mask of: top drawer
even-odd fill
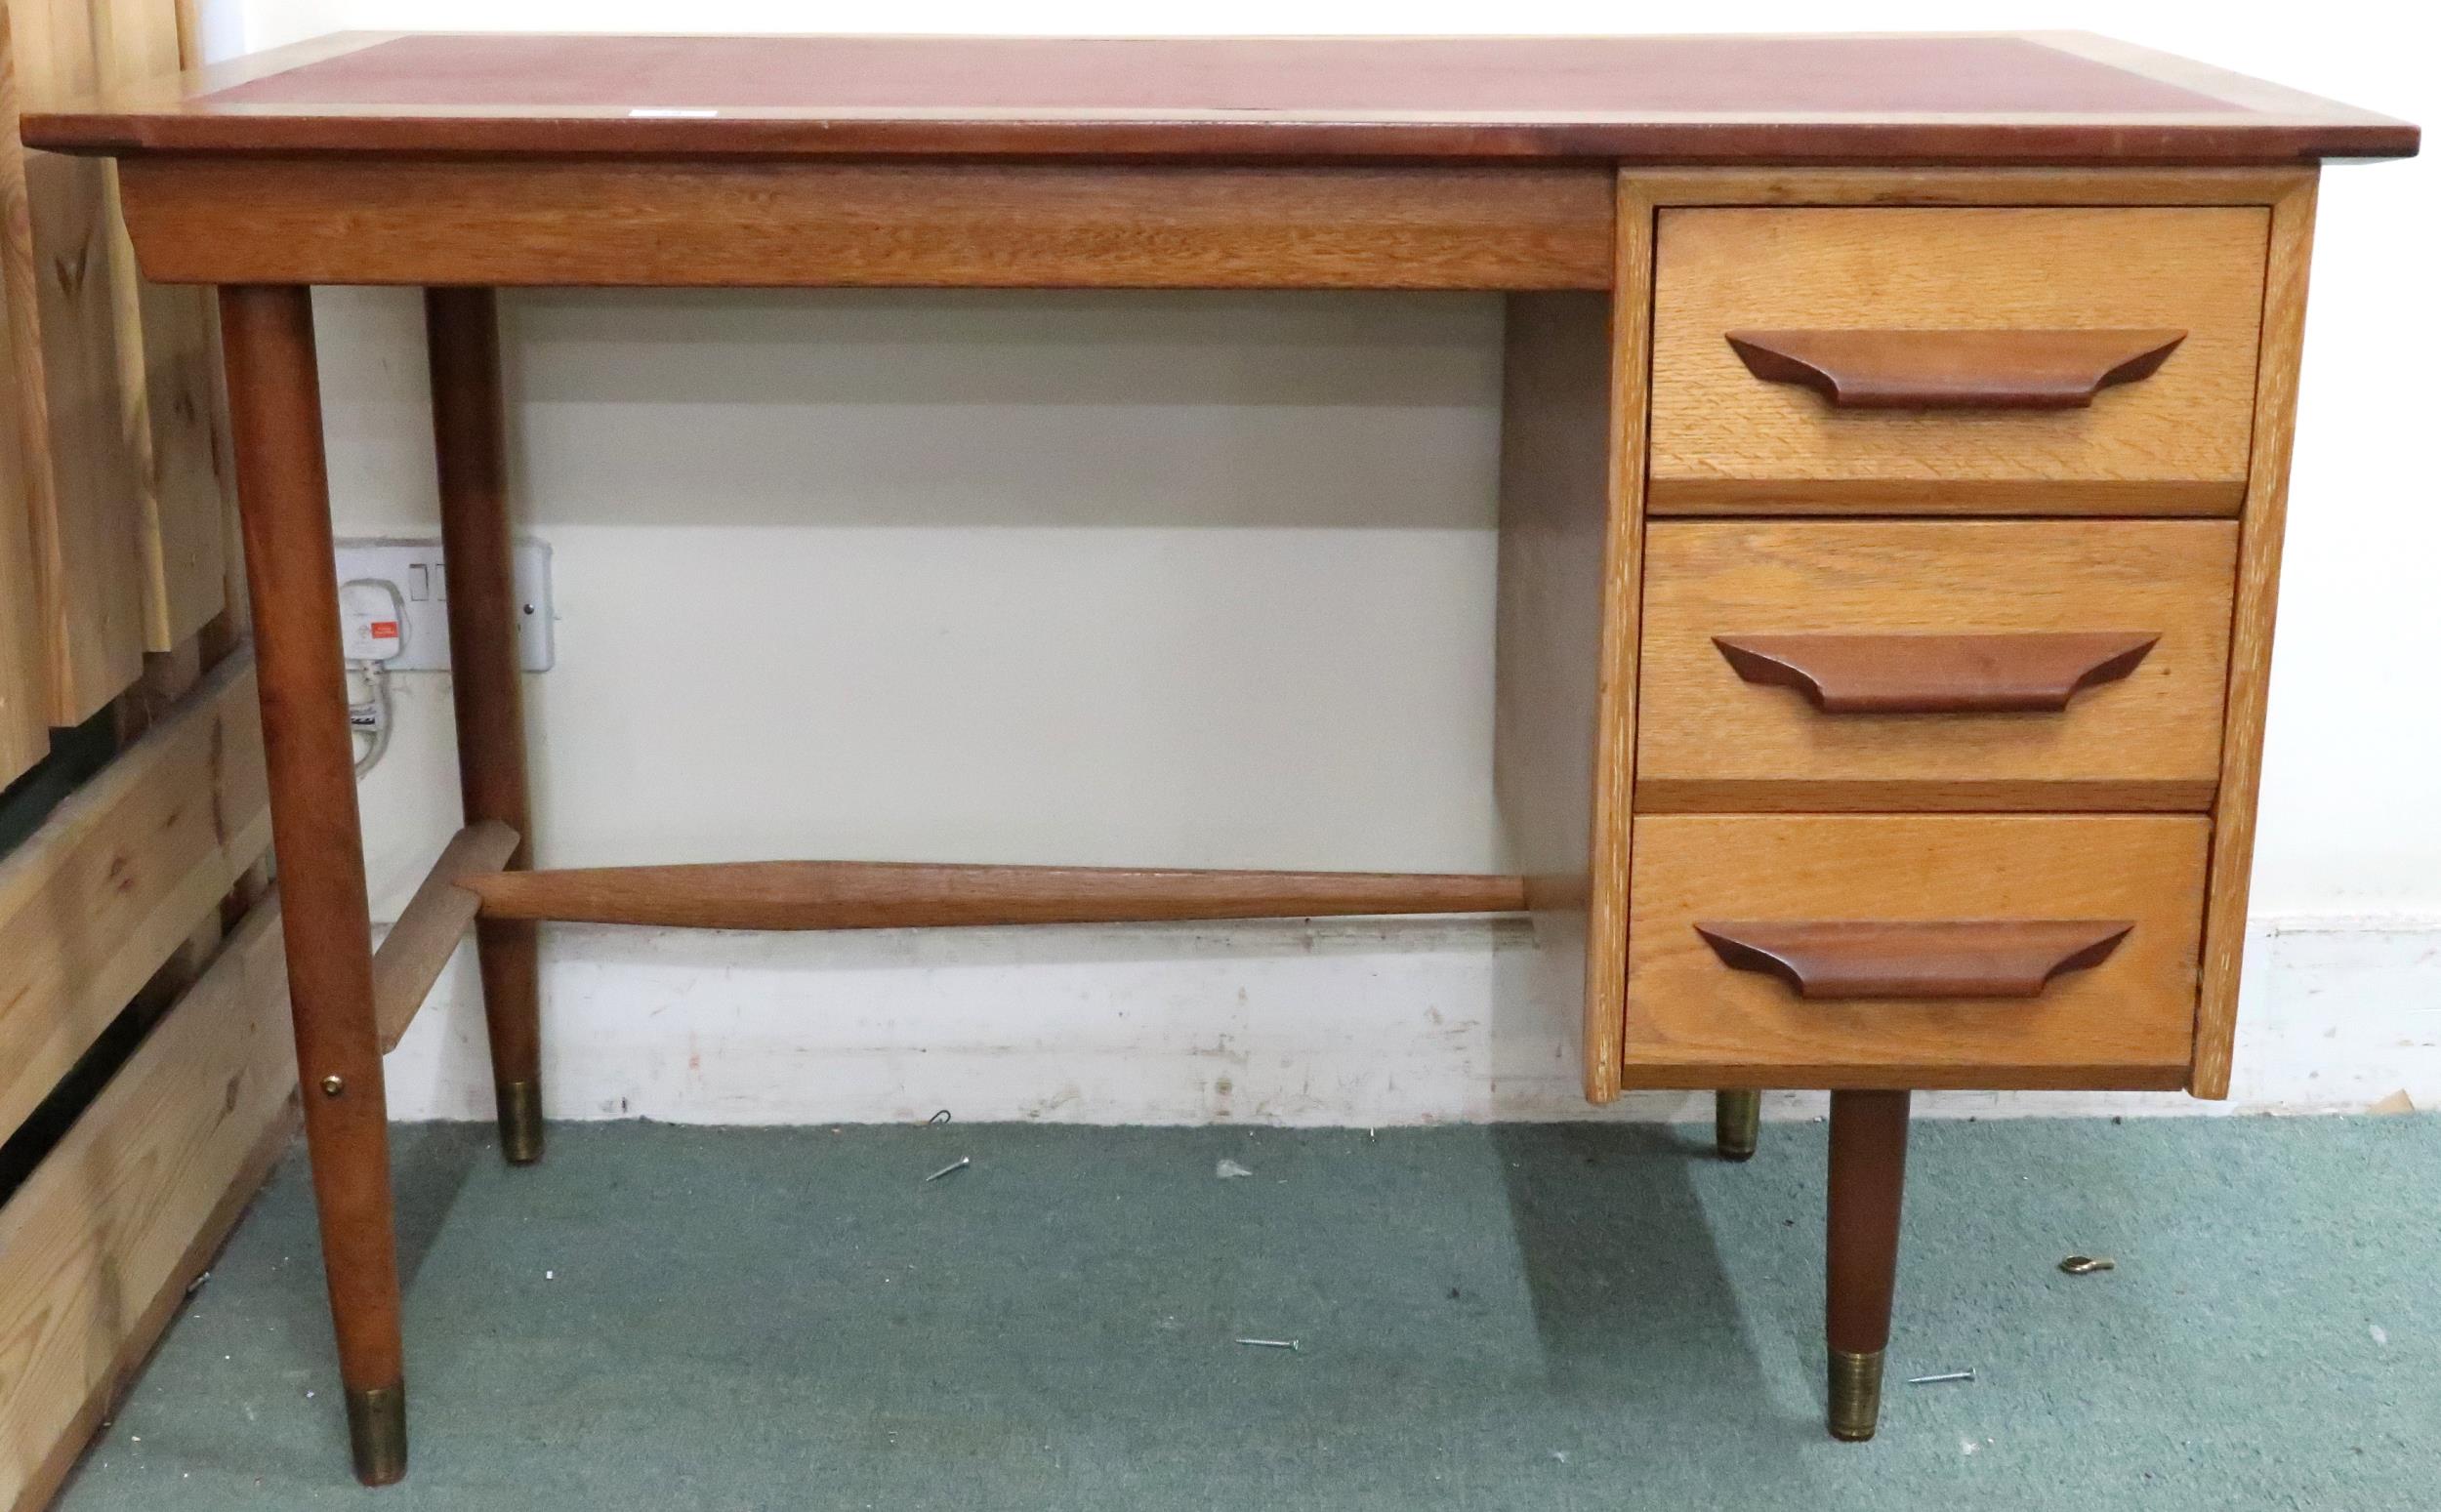
[[[1858,512],[2235,515],[2247,481],[2268,224],[2263,208],[1739,208],[1662,211],[1657,233],[1648,510],[1661,514]]]

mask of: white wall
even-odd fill
[[[550,865],[785,855],[1465,870],[1501,864],[1487,774],[1498,302],[1469,296],[562,295],[507,302],[522,525],[556,550],[560,665],[531,683],[543,858]],[[1581,1115],[1570,1010],[1493,991],[1534,949],[1528,929],[1509,921],[753,937],[567,930],[550,935],[546,1031],[553,1114],[748,1122],[960,1117],[1342,1123]],[[2441,690],[2429,660],[2441,633],[2441,500],[2429,459],[2430,382],[2404,375],[2400,354],[2438,338],[2430,266],[2441,174],[2423,161],[2326,176],[2235,1107],[2350,1108],[2400,1087],[2441,1105]],[[1838,10],[1752,0],[1705,8],[1709,30],[2086,26],[2429,122],[2441,119],[2430,17],[2359,0],[2282,15],[2174,0],[2053,0],[2037,10],[1862,2]],[[431,534],[435,526],[414,297],[344,290],[319,302],[341,532]],[[1660,27],[1665,19],[1574,0],[1174,4],[1155,13],[1082,0],[995,6],[935,0],[893,9],[889,29],[1014,32],[1573,31]],[[861,17],[756,0],[206,0],[207,35],[227,54],[348,27],[774,30],[853,26]],[[445,685],[403,677],[396,746],[364,789],[377,915],[395,908],[456,818]],[[489,1090],[465,961],[390,1066],[399,1116],[484,1116]],[[2183,1099],[1962,1095],[1930,1100],[1953,1111],[2196,1110]],[[1619,1116],[1674,1116],[1693,1102],[1630,1098]]]

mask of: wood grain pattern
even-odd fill
[[[369,919],[339,626],[310,291],[293,287],[222,289],[221,317],[244,542],[263,693],[261,711],[279,870],[298,1071],[309,1086],[304,1111],[342,1379],[350,1392],[404,1391],[398,1287],[383,1069],[374,1010]],[[359,1478],[393,1479],[404,1470],[369,1456],[361,1440],[356,1444]]]
[[[2185,338],[2182,331],[2061,330],[1878,330],[1731,331],[1724,338],[1758,379],[1808,388],[1842,409],[2039,410],[2088,408],[2101,388],[2139,381],[2152,375]]]
[[[2172,168],[2064,166],[2056,162],[2043,166],[1955,167],[1902,166],[1698,166],[1660,164],[1634,168],[1633,179],[1647,201],[1659,207],[1828,207],[1905,208],[2268,206],[2314,171],[2309,168],[2267,166],[2189,166]]]
[[[12,1133],[269,845],[269,818],[251,661],[238,657],[217,669],[178,708],[51,815],[40,831],[0,862],[0,1137]]]
[[[2238,525],[2221,521],[1679,521],[1655,522],[1648,530],[1637,803],[1644,810],[2131,809],[2200,811],[2210,805],[2220,765],[2220,715]],[[1798,690],[1755,684],[1719,649],[1719,637],[2082,633],[2108,633],[2151,642],[2128,675],[2078,694],[2056,713],[1825,714]]]
[[[1633,905],[1627,1033],[1627,1084],[1676,1086],[1760,1084],[1881,1087],[2161,1087],[2181,1084],[2190,1049],[2207,827],[2201,816],[1643,816],[1635,822],[1636,885]],[[2038,998],[2003,1003],[1976,998],[1805,1001],[1778,980],[1725,966],[1697,931],[1698,921],[1723,920],[2132,920],[2129,935],[2101,964],[2057,978]]]
[[[0,1507],[34,1512],[50,1503],[88,1443],[129,1390],[149,1352],[293,1136],[295,1081],[275,901],[250,913],[196,984],[177,1003],[0,1211],[0,1357],[8,1360],[7,1391],[0,1391]]]
[[[209,292],[148,283],[139,275],[121,214],[113,171],[107,202],[123,440],[135,468],[145,520],[146,650],[168,652],[223,611],[227,598],[226,525],[233,501],[220,452],[215,373],[218,361]],[[133,82],[180,69],[184,57],[179,7],[170,0],[88,0],[97,74],[104,83]]]
[[[1849,1090],[1834,1093],[1826,1204],[1826,1323],[1829,1347],[1856,1355],[1882,1351],[1888,1342],[1901,1224],[1910,1096],[1904,1091]]]
[[[228,545],[234,507],[233,477],[227,465],[218,376],[220,357],[210,291],[151,283],[134,272],[133,253],[122,234],[119,246],[128,258],[126,283],[135,289],[143,363],[122,392],[142,392],[148,433],[143,479],[145,510],[147,648],[156,651],[175,645],[225,612],[229,601]]]
[[[1829,714],[1952,714],[2056,713],[2066,709],[2077,692],[2129,676],[2159,642],[2158,633],[2140,632],[1949,633],[1895,634],[1812,633],[1772,635],[1715,635],[1714,645],[1747,682],[1795,688],[1817,710]]]
[[[466,826],[450,840],[374,954],[373,991],[380,1048],[385,1056],[398,1045],[440,973],[476,918],[481,905],[479,897],[463,885],[470,878],[500,873],[519,847],[522,838],[505,823],[489,819]]]
[[[2414,151],[2415,127],[2196,64],[2048,36],[1163,38],[411,36],[369,34],[325,39],[185,79],[160,79],[79,103],[37,123],[39,144],[93,150],[382,151],[978,155],[1618,158],[1648,161],[2288,161]]]
[[[479,895],[484,918],[730,929],[790,930],[1147,921],[1525,911],[1525,883],[1516,877],[1386,874],[1252,872],[815,861],[732,863],[511,872],[464,877],[458,884]]]
[[[1657,512],[1774,511],[2235,513],[2245,488],[2267,212],[2248,207],[2121,208],[1779,208],[1665,210],[1661,215],[1654,358],[1651,507]],[[2037,413],[1836,411],[1811,391],[1755,379],[1723,334],[1753,329],[2179,329],[2189,333],[2158,372],[2140,384],[2104,390],[2089,409]]]
[[[2261,358],[2257,374],[2251,479],[2240,548],[2218,795],[2213,813],[2211,877],[2190,1091],[2201,1098],[2226,1098],[2231,1073],[2282,550],[2316,195],[2315,180],[2300,176],[2272,209],[2268,277],[2265,282]]]
[[[1538,939],[1533,983],[1520,985],[1539,1001],[1583,1000],[1587,1094],[1598,1103],[1616,1095],[1617,1026],[1623,974],[1610,955],[1625,902],[1610,850],[1625,819],[1619,792],[1607,788],[1607,737],[1624,695],[1609,628],[1623,607],[1633,614],[1633,592],[1618,593],[1618,474],[1611,448],[1617,411],[1629,401],[1616,388],[1614,304],[1602,295],[1511,295],[1506,324],[1497,599],[1494,755],[1495,787],[1512,863],[1524,873]]]
[[[228,616],[218,616],[201,631],[168,653],[147,653],[144,675],[114,703],[112,713],[122,748],[169,715],[207,674],[246,649],[246,641],[231,629]]]
[[[488,285],[1506,289],[1606,288],[1611,277],[1611,176],[1596,168],[1354,168],[453,161],[379,158],[277,160],[128,158],[119,175],[139,257],[147,275],[164,281]]]
[[[488,289],[431,289],[424,300],[451,643],[452,688],[463,814],[470,823],[498,820],[520,838],[505,869],[530,868],[534,853],[522,685],[517,635],[519,612],[513,556],[506,415],[496,294]],[[513,1164],[530,1164],[542,1154],[538,934],[531,921],[494,919],[476,922],[476,950],[504,1153]]]
[[[0,236],[0,285],[6,289],[35,558],[37,601],[46,657],[46,706],[50,723],[67,726],[91,717],[139,675],[145,647],[146,536],[139,462],[129,447],[122,394],[110,171],[107,163],[19,149],[10,143],[0,147],[0,200],[5,200],[6,236]],[[10,0],[7,66],[0,69],[0,128],[17,121],[20,108],[93,89],[98,67],[85,0]]]
[[[48,756],[48,682],[30,515],[24,507],[30,488],[22,443],[22,378],[10,323],[0,319],[0,789]],[[5,9],[0,7],[0,58],[4,58],[7,45]],[[0,170],[0,186],[6,184],[5,170]],[[0,164],[9,155],[0,149]]]
[[[1611,1101],[1620,1090],[1633,856],[1632,830],[1640,678],[1639,660],[1643,603],[1647,449],[1656,219],[1651,202],[1624,172],[1618,189],[1609,430],[1609,499],[1603,550],[1603,604],[1597,665],[1592,888],[1588,913],[1585,1076],[1589,1102]]]
[[[1807,1000],[2034,998],[2059,973],[2097,965],[2112,953],[2133,925],[2125,920],[1893,920],[1697,921],[1694,928],[1725,965],[1777,977]]]

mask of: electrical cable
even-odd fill
[[[351,662],[349,671],[365,678],[368,696],[363,702],[350,702],[349,720],[352,734],[367,737],[368,747],[355,762],[355,774],[360,779],[370,771],[388,750],[393,720],[387,668],[382,662]]]

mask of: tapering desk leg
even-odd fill
[[[221,290],[223,338],[258,663],[267,763],[304,1115],[356,1475],[369,1486],[394,1482],[405,1473],[406,1442],[400,1316],[383,1071],[374,1011],[369,917],[339,626],[310,294],[299,286],[235,286]]]
[[[501,820],[521,837],[509,868],[530,868],[532,853],[529,793],[517,636],[517,614],[507,494],[503,399],[494,293],[483,288],[434,288],[425,294],[463,806],[467,822]],[[503,1150],[511,1164],[531,1164],[543,1151],[536,924],[526,921],[484,919],[476,925],[476,938]]]
[[[1759,1128],[1760,1090],[1725,1089],[1716,1093],[1716,1151],[1721,1159],[1732,1162],[1745,1162],[1754,1156],[1758,1148]]]
[[[1833,1437],[1852,1442],[1872,1439],[1878,1422],[1883,1359],[1889,1333],[1901,1213],[1910,1092],[1902,1091],[1834,1091],[1831,1099],[1827,1236],[1827,1337],[1829,1348],[1829,1428]]]

